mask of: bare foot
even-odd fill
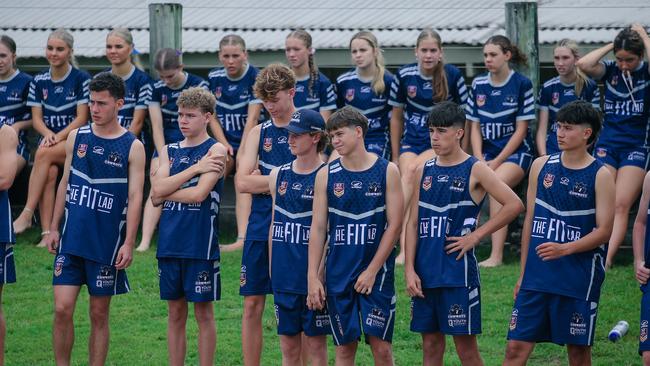
[[[15,234],[20,234],[31,227],[32,223],[33,211],[25,207],[17,219],[13,223],[13,229]]]
[[[403,265],[405,261],[405,254],[403,250],[401,250],[397,257],[395,259],[395,264],[399,265]]]
[[[144,252],[148,250],[150,246],[150,243],[147,243],[141,242],[137,248],[135,250],[138,252]]]
[[[496,260],[491,257],[479,263],[480,268],[481,267],[488,268],[496,267],[502,265],[502,260]]]
[[[43,231],[41,234],[41,238],[40,242],[36,245],[36,247],[43,248],[47,246],[45,241],[46,237],[50,234],[50,231]]]
[[[220,251],[223,252],[230,252],[237,251],[242,249],[244,245],[244,238],[240,237],[239,236],[235,242],[230,244],[220,245]]]

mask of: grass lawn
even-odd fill
[[[53,365],[53,354],[51,344],[51,328],[53,309],[51,280],[54,259],[46,250],[30,245],[38,239],[38,232],[32,230],[21,236],[15,250],[18,280],[16,284],[6,286],[3,297],[4,311],[7,321],[6,361],[7,365]],[[113,365],[166,365],[166,304],[158,298],[157,269],[154,250],[146,253],[136,253],[134,261],[128,272],[131,288],[131,293],[113,298],[111,313],[111,344],[107,363]],[[623,251],[620,256],[625,258],[607,276],[601,298],[593,357],[594,365],[637,365],[642,362],[637,353],[639,322],[640,293],[633,276],[630,251]],[[512,306],[512,289],[518,274],[518,257],[510,252],[503,267],[482,271],[482,316],[483,334],[478,337],[479,346],[486,365],[499,365],[503,358],[509,319]],[[241,252],[225,254],[222,259],[222,300],[215,304],[218,334],[216,365],[241,365],[240,329],[242,306],[242,298],[238,295],[239,271]],[[397,274],[398,303],[393,346],[397,366],[421,364],[421,347],[420,336],[409,331],[409,299],[404,288],[403,272],[399,267]],[[73,365],[87,365],[87,339],[89,332],[87,291],[82,289],[75,317],[76,341],[73,352]],[[263,321],[264,337],[263,365],[281,365],[281,357],[273,312],[272,300],[269,296]],[[543,343],[535,349],[529,365],[566,365],[567,361],[565,348]],[[630,333],[617,343],[607,341],[607,333],[616,322],[622,318],[630,322]],[[197,364],[196,339],[197,328],[190,311],[187,365]],[[356,364],[372,365],[372,358],[368,347],[360,346]],[[444,365],[459,364],[449,337]],[[479,258],[486,258],[488,247],[482,246],[479,250]],[[330,341],[330,363],[333,364],[333,348]]]

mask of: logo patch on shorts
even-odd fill
[[[195,293],[199,294],[212,292],[212,282],[211,284],[209,273],[206,271],[202,271],[198,273],[197,278],[195,282]]]
[[[642,320],[640,326],[640,331],[639,340],[640,342],[644,342],[647,340],[648,336],[648,321],[646,320]]]
[[[57,277],[61,275],[62,273],[63,266],[65,261],[65,256],[61,255],[60,255],[56,257],[54,271],[54,275]]]
[[[276,326],[279,326],[279,306],[276,304],[274,304],[274,311],[276,322]]]
[[[366,325],[373,327],[384,328],[386,325],[386,317],[382,310],[378,308],[373,308],[370,313],[367,314],[366,319]]]
[[[518,314],[518,309],[514,308],[512,312],[510,321],[509,325],[509,329],[510,331],[514,331],[515,330],[517,326]]]
[[[554,175],[550,173],[546,173],[543,179],[543,186],[547,189],[548,189],[553,185],[554,179],[555,178]]]
[[[427,191],[431,188],[432,184],[432,176],[425,176],[423,179],[422,184],[422,188],[426,191]]]
[[[335,196],[339,198],[342,197],[345,191],[345,187],[344,183],[334,183],[333,188],[333,192]]]
[[[245,264],[241,266],[240,275],[240,287],[241,287],[245,286],[247,281],[246,272],[246,270],[247,272]]]
[[[77,156],[80,158],[84,158],[86,155],[87,150],[88,146],[87,144],[79,144],[77,150]]]
[[[450,307],[448,315],[448,325],[451,327],[463,327],[467,326],[467,316],[464,312],[462,307],[458,304],[455,304]]]
[[[325,311],[319,310],[317,310],[313,313],[315,313],[315,326],[318,328],[330,328],[330,323],[329,316]]]
[[[115,275],[114,275],[111,267],[107,265],[104,265],[100,267],[99,273],[96,277],[96,287],[101,288],[107,288],[114,287],[115,283]]]
[[[578,336],[586,335],[587,331],[587,325],[584,320],[583,316],[579,313],[573,313],[570,320],[569,328],[569,332],[571,335]]]

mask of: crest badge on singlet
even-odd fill
[[[347,89],[345,97],[348,102],[350,102],[354,99],[355,93],[355,89]]]
[[[553,184],[555,176],[553,174],[547,173],[546,173],[543,179],[543,186],[547,189],[549,189]]]
[[[333,192],[336,197],[342,197],[345,191],[345,188],[344,183],[334,183],[333,188]]]
[[[264,151],[269,152],[272,150],[273,140],[272,138],[268,137],[266,138],[264,138],[263,145],[263,147]]]
[[[280,195],[284,195],[285,194],[287,189],[288,183],[287,181],[282,181],[279,186],[278,188],[278,192]]]
[[[222,93],[222,89],[220,86],[216,88],[214,92],[215,97],[218,99],[221,97]]]
[[[77,156],[80,158],[84,158],[86,155],[88,145],[86,144],[79,144],[77,150]]]
[[[417,87],[412,85],[409,85],[407,89],[407,94],[410,98],[414,98],[417,94]]]
[[[432,176],[425,176],[423,179],[422,184],[422,188],[426,191],[427,191],[431,188],[432,184]]]
[[[478,94],[476,98],[476,102],[479,107],[482,107],[485,103],[486,99],[486,95],[482,94]]]
[[[44,88],[42,90],[43,100],[47,100],[48,96],[48,89]]]
[[[552,95],[552,104],[556,105],[557,104],[559,103],[559,96],[560,98],[559,92],[553,92]]]

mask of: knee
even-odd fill
[[[615,213],[620,214],[628,214],[630,209],[632,205],[632,202],[628,202],[627,200],[619,199],[617,199],[615,203]]]
[[[73,316],[74,310],[74,309],[73,305],[69,304],[59,303],[55,303],[55,307],[54,311],[55,315],[55,321],[64,322],[71,321]]]
[[[209,325],[214,324],[214,317],[213,312],[211,307],[212,303],[209,303],[210,306],[195,307],[194,311],[195,313],[195,318],[198,324],[203,325]]]
[[[301,347],[297,346],[291,342],[281,342],[281,347],[283,355],[283,358],[290,362],[287,364],[297,364],[300,359],[301,355]]]
[[[186,321],[187,317],[187,312],[183,309],[180,307],[170,307],[168,313],[168,322],[171,324],[177,324],[182,323],[183,325]],[[198,313],[196,316],[198,317]]]
[[[424,355],[430,355],[434,356],[443,353],[445,348],[445,344],[444,337],[423,337],[423,345],[422,343],[423,351]]]
[[[90,319],[92,324],[96,326],[102,326],[108,324],[108,320],[109,316],[108,313],[108,309],[101,307],[97,307],[99,308],[91,308],[90,311]]]
[[[373,354],[377,360],[381,360],[381,364],[392,364],[392,357],[393,359],[391,343],[386,342],[379,342],[373,346]]]
[[[53,165],[48,169],[48,172],[47,177],[48,181],[56,181],[58,174],[58,170],[57,166]]]
[[[591,348],[586,346],[575,346],[573,347],[568,347],[568,351],[569,363],[572,365],[580,365],[587,364],[590,359],[591,355]]]
[[[336,349],[337,358],[346,359],[352,359],[355,357],[356,351],[356,344],[352,343],[354,344],[350,344],[339,346]],[[374,350],[373,348],[373,352],[374,354]]]
[[[508,360],[516,360],[522,357],[523,353],[523,348],[520,346],[512,342],[508,342],[507,347],[506,345],[505,359]]]
[[[475,365],[482,364],[480,354],[478,353],[478,349],[461,349],[457,348],[457,353],[462,365]]]
[[[264,306],[264,300],[257,297],[246,297],[244,301],[244,317],[248,319],[254,319],[261,318],[263,312]]]

